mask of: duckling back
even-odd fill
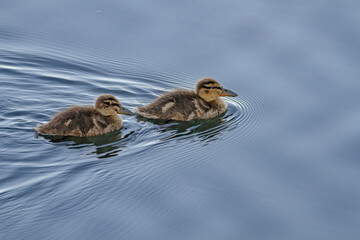
[[[104,116],[99,113],[94,107],[90,106],[82,106],[80,107],[73,107],[57,114],[53,118],[49,123],[40,126],[34,129],[41,134],[52,135],[73,136],[77,136],[81,137],[86,136],[92,136],[104,134],[117,130],[121,129],[123,124],[121,118],[116,115],[112,116]]]
[[[226,110],[226,105],[221,99],[217,99],[220,101],[215,101],[210,103],[205,101],[198,96],[195,92],[191,91],[181,90],[171,92],[164,95],[155,100],[154,102],[146,106],[142,107],[138,107],[138,113],[142,116],[149,118],[156,119],[172,120],[183,121],[187,121],[197,119],[205,119],[214,117],[220,114]]]

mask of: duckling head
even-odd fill
[[[204,100],[208,102],[210,102],[217,99],[218,97],[223,96],[235,97],[238,96],[238,95],[230,90],[226,89],[223,88],[222,85],[215,80],[211,78],[204,78],[197,83],[196,90],[196,94]]]
[[[127,109],[122,106],[116,98],[112,95],[104,94],[105,95],[100,95],[96,100],[95,105],[95,109],[105,116],[113,116],[117,114],[133,115],[133,113]]]

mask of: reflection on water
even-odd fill
[[[62,143],[70,149],[77,149],[88,148],[94,145],[96,150],[88,153],[89,154],[96,154],[100,158],[104,158],[117,156],[121,150],[134,140],[130,138],[134,135],[134,131],[130,132],[123,136],[122,137],[121,131],[116,131],[108,134],[92,137],[80,137],[68,136],[46,135],[40,135],[36,133],[36,138],[43,137],[52,143]]]
[[[149,119],[139,115],[137,117],[137,121],[148,121],[155,124],[159,125],[159,133],[168,133],[166,137],[162,138],[163,141],[167,141],[173,139],[179,138],[183,139],[186,137],[198,137],[202,141],[210,141],[211,139],[215,140],[217,134],[219,134],[221,130],[225,130],[227,128],[226,123],[224,119],[225,113],[224,113],[212,119],[200,120],[194,120],[186,122],[182,121],[167,121],[156,119]],[[219,126],[226,124],[226,125],[219,130]]]

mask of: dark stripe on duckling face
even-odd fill
[[[203,86],[200,88],[211,89],[217,89],[222,90],[222,87],[212,86]]]
[[[217,83],[213,80],[208,80],[210,81],[206,81],[202,83],[204,85],[211,84],[215,84]]]
[[[208,87],[212,85],[218,84],[214,81],[212,80],[210,80],[208,81],[202,82],[199,87],[199,88]]]
[[[115,106],[120,107],[120,104],[116,102],[106,101],[105,100],[104,105],[109,106]]]
[[[103,100],[105,101],[118,101],[113,97],[109,97],[105,99]]]

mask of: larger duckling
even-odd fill
[[[225,112],[227,108],[227,103],[218,97],[225,96],[235,97],[237,94],[229,90],[223,88],[222,85],[212,78],[204,78],[197,83],[195,91],[179,90],[167,93],[161,96],[152,103],[146,106],[138,107],[138,113],[142,116],[149,118],[156,119],[187,121],[198,119],[206,119],[213,118]]]
[[[133,113],[122,106],[114,96],[105,94],[100,96],[96,99],[95,106],[75,106],[61,112],[54,116],[50,122],[35,128],[38,133],[48,135],[74,136],[83,137],[87,137],[105,134],[122,128],[123,124],[122,119],[116,114],[121,114],[132,115]]]

